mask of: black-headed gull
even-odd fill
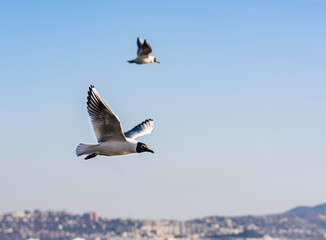
[[[133,153],[149,152],[154,153],[151,149],[148,148],[146,144],[136,141],[135,138],[151,133],[154,127],[154,121],[151,119],[146,120],[127,132],[123,133],[120,122],[117,116],[113,113],[101,98],[94,86],[91,85],[89,88],[87,102],[87,108],[93,127],[96,136],[99,144],[85,144],[81,143],[77,146],[76,151],[77,156],[87,155],[85,160],[96,157],[98,155],[112,156],[117,155],[123,155]]]
[[[137,58],[132,60],[127,61],[130,63],[142,64],[146,64],[155,62],[160,63],[155,57],[149,55],[152,53],[152,49],[146,39],[144,41],[138,37],[137,40],[138,49],[137,52]]]

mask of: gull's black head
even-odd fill
[[[147,145],[143,143],[139,142],[138,141],[136,149],[137,153],[146,152],[146,151],[149,152],[154,153],[154,151],[153,151],[147,147]]]
[[[160,63],[157,58],[154,57],[154,62]]]

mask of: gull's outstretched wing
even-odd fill
[[[152,48],[151,47],[147,41],[148,40],[145,40],[140,49],[140,51],[138,51],[138,57],[148,57],[151,52],[152,52]]]
[[[151,119],[149,119],[144,121],[130,130],[128,132],[124,133],[127,138],[135,139],[136,138],[144,135],[149,134],[153,131],[154,127],[154,121]]]
[[[104,142],[108,140],[119,140],[121,141],[126,140],[121,127],[120,122],[118,118],[109,108],[102,99],[93,85],[92,84],[89,88],[87,102],[87,108],[93,127],[95,134],[97,138],[98,142]]]
[[[139,56],[139,54],[142,48],[142,46],[144,42],[141,38],[138,37],[137,40],[137,45],[138,47],[137,52],[137,56]]]

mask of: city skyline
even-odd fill
[[[120,240],[128,238],[131,239],[178,239],[182,240],[205,239],[225,239],[229,240],[234,239],[281,240],[279,239],[326,239],[325,223],[326,219],[326,203],[311,207],[301,206],[289,210],[283,213],[260,216],[239,216],[235,217],[225,216],[208,216],[203,218],[189,219],[184,221],[169,219],[158,219],[154,220],[138,219],[116,219],[100,216],[95,212],[91,212],[82,214],[73,214],[67,211],[36,211],[14,212],[0,215],[1,226],[0,227],[0,238],[4,240],[37,239],[51,240],[59,238],[63,240],[91,239],[109,239]]]

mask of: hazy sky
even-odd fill
[[[0,1],[0,77],[1,83],[0,106],[1,110],[0,141],[1,148],[0,167],[0,213],[26,209],[63,210],[80,213],[92,210],[109,217],[158,218],[186,219],[211,215],[232,215],[278,213],[298,205],[312,205],[325,202],[326,136],[326,0],[182,1],[8,1]],[[155,128],[152,134],[138,138],[156,152],[116,157],[99,157],[88,161],[75,157],[75,148],[80,142],[96,143],[86,108],[87,91],[90,84],[94,85],[111,108],[119,117],[125,131],[148,118],[154,118]],[[136,40],[138,36],[148,40],[161,64],[133,65],[125,61],[136,57]]]

